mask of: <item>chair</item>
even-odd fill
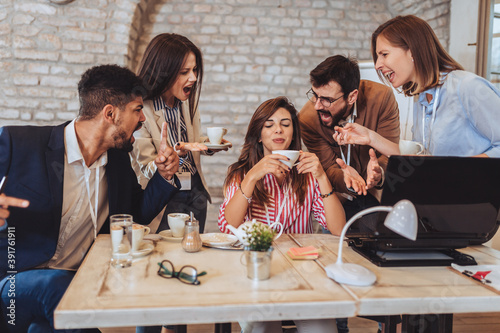
[[[231,333],[231,323],[217,323],[215,324],[214,333]]]

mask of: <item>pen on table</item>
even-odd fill
[[[6,183],[7,177],[8,176],[3,176],[1,181],[0,182],[0,194],[2,194]]]
[[[484,284],[491,283],[491,281],[487,279],[481,279],[473,275],[473,273],[469,271],[465,270],[462,272],[461,272],[462,274],[467,276],[475,280]]]
[[[0,196],[3,192],[3,190],[5,186],[6,180],[6,176],[3,176],[1,181],[0,182]],[[0,219],[0,226],[3,226],[5,221],[4,219]],[[3,208],[3,205],[0,205],[0,208]]]

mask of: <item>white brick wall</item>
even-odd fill
[[[228,127],[229,131],[227,137],[235,145],[231,151],[202,159],[210,187],[220,187],[229,164],[237,159],[248,122],[255,108],[266,99],[282,95],[288,96],[298,109],[305,103],[309,71],[328,56],[337,53],[356,56],[361,60],[370,60],[370,35],[379,24],[398,14],[415,14],[428,20],[444,44],[448,44],[450,0],[237,0],[190,0],[77,0],[66,6],[53,5],[47,0],[0,0],[0,125],[21,124],[56,124],[76,116],[78,109],[76,85],[83,71],[96,64],[115,63],[135,69],[148,42],[158,33],[173,32],[185,35],[202,49],[205,62],[205,74],[200,109],[203,127],[215,124]]]

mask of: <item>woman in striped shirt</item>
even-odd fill
[[[180,158],[180,164],[177,176],[180,180],[182,188],[169,203],[166,208],[157,232],[169,229],[167,214],[172,213],[188,213],[193,212],[200,224],[200,232],[204,231],[207,209],[207,201],[211,200],[207,185],[201,167],[200,154],[212,155],[222,149],[209,149],[202,143],[204,138],[201,134],[200,115],[198,106],[203,76],[203,62],[201,50],[185,36],[172,33],[162,33],[153,38],[146,48],[137,72],[147,89],[143,111],[146,118],[142,128],[134,134],[135,140],[134,149],[131,155],[132,162],[140,182],[144,187],[157,169],[154,161],[160,148],[162,128],[167,122],[167,143],[175,149]],[[223,143],[231,144],[223,139]]]
[[[301,138],[296,108],[284,97],[278,97],[262,103],[254,113],[248,128],[242,152],[237,162],[230,166],[224,185],[225,200],[220,207],[218,224],[221,231],[229,233],[227,224],[237,227],[247,220],[253,219],[270,225],[279,221],[285,233],[313,233],[310,217],[311,211],[317,221],[335,235],[339,235],[345,223],[344,211],[316,155],[311,153],[301,151],[298,165],[290,168],[279,160],[287,160],[286,156],[271,153],[275,150],[301,150]]]
[[[144,187],[157,170],[155,162],[161,143],[162,131],[167,130],[167,142],[179,154],[179,171],[176,175],[181,184],[181,189],[169,202],[160,218],[157,232],[169,229],[168,220],[168,213],[193,213],[199,222],[200,233],[204,231],[207,209],[207,201],[211,201],[206,182],[201,167],[200,154],[211,155],[221,150],[227,150],[231,143],[223,139],[226,148],[209,150],[203,143],[204,139],[201,135],[200,115],[198,106],[203,76],[203,62],[201,50],[185,36],[172,33],[162,33],[153,38],[146,48],[137,72],[147,89],[143,110],[146,120],[140,130],[134,133],[135,140],[134,149],[131,153],[132,164],[140,182]],[[150,327],[137,327],[136,333],[169,332],[165,328]]]

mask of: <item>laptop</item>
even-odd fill
[[[492,238],[496,232],[500,223],[500,159],[492,158],[418,156],[401,155],[389,157],[380,205],[391,206],[403,199],[408,199],[415,205],[418,216],[418,232],[416,241],[409,240],[386,228],[383,224],[387,213],[379,213],[360,219],[358,227],[347,233],[348,243],[355,250],[379,266],[414,266],[449,265],[453,262],[464,265],[475,264],[474,258],[455,250],[472,245],[483,244]]]

